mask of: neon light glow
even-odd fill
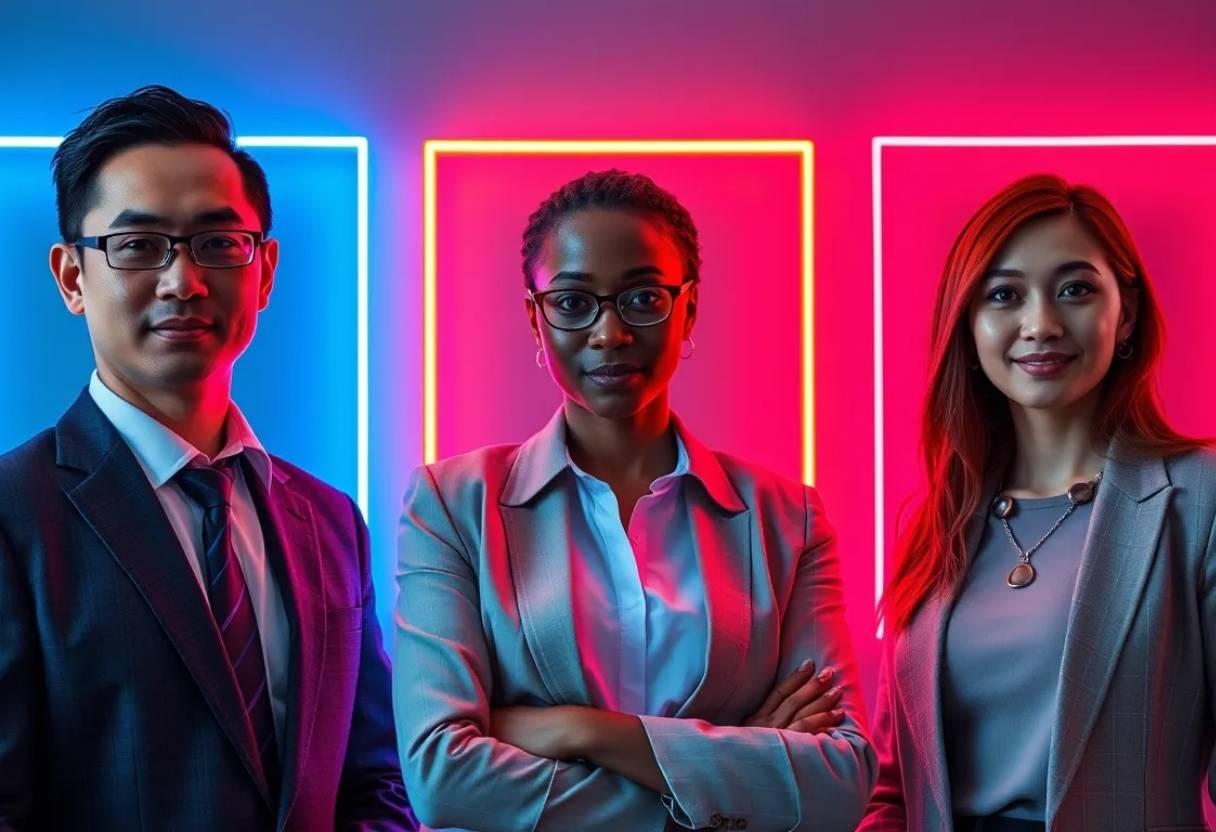
[[[368,186],[369,150],[367,138],[359,136],[268,136],[238,136],[238,146],[254,148],[303,148],[354,151],[357,170],[356,210],[357,214],[357,348],[357,467],[357,489],[356,502],[366,518],[369,512],[368,432],[369,428],[368,397],[368,243],[369,236],[368,203]],[[0,148],[54,149],[61,143],[61,136],[0,136]]]
[[[800,395],[801,476],[806,483],[813,483],[815,471],[814,442],[814,354],[813,145],[810,141],[790,140],[430,140],[424,144],[424,261],[423,302],[424,462],[429,463],[438,459],[438,352],[437,341],[438,315],[438,161],[441,156],[620,156],[624,155],[693,157],[732,156],[789,156],[798,160],[800,174],[798,231],[800,235]]]

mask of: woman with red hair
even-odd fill
[[[1107,831],[1203,829],[1200,782],[1206,769],[1212,794],[1216,648],[1216,454],[1170,428],[1155,395],[1155,375],[1163,343],[1163,320],[1145,269],[1125,224],[1103,195],[1052,176],[1033,176],[1015,183],[988,201],[963,228],[947,260],[933,319],[929,388],[920,432],[927,492],[896,545],[897,565],[883,603],[888,630],[874,727],[881,774],[861,830]]]

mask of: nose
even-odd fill
[[[185,241],[176,243],[171,255],[170,262],[160,270],[158,275],[157,296],[163,299],[187,300],[197,297],[206,297],[208,293],[207,284],[203,278],[205,270],[196,264],[191,256]]]
[[[1056,310],[1050,300],[1030,298],[1024,307],[1024,312],[1021,324],[1021,337],[1026,340],[1041,341],[1060,337],[1064,334],[1062,326]]]
[[[611,349],[626,345],[633,341],[633,333],[631,328],[621,320],[615,304],[604,300],[601,304],[601,313],[596,322],[592,325],[588,340],[588,345],[595,349]]]

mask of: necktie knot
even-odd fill
[[[221,461],[214,466],[191,465],[182,469],[175,475],[174,479],[190,499],[196,502],[205,510],[220,508],[226,508],[230,505],[233,486],[233,473],[228,458]]]

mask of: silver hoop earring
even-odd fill
[[[544,369],[546,365],[543,354],[543,350],[539,347],[535,355],[535,362],[538,368]]]
[[[685,355],[683,348],[681,352],[681,358],[686,360],[692,357],[696,350],[696,344],[693,338],[690,336],[686,339],[686,343],[690,346]]]
[[[1134,353],[1134,348],[1127,339],[1126,340],[1118,344],[1115,353],[1118,358],[1124,360],[1131,358]]]

